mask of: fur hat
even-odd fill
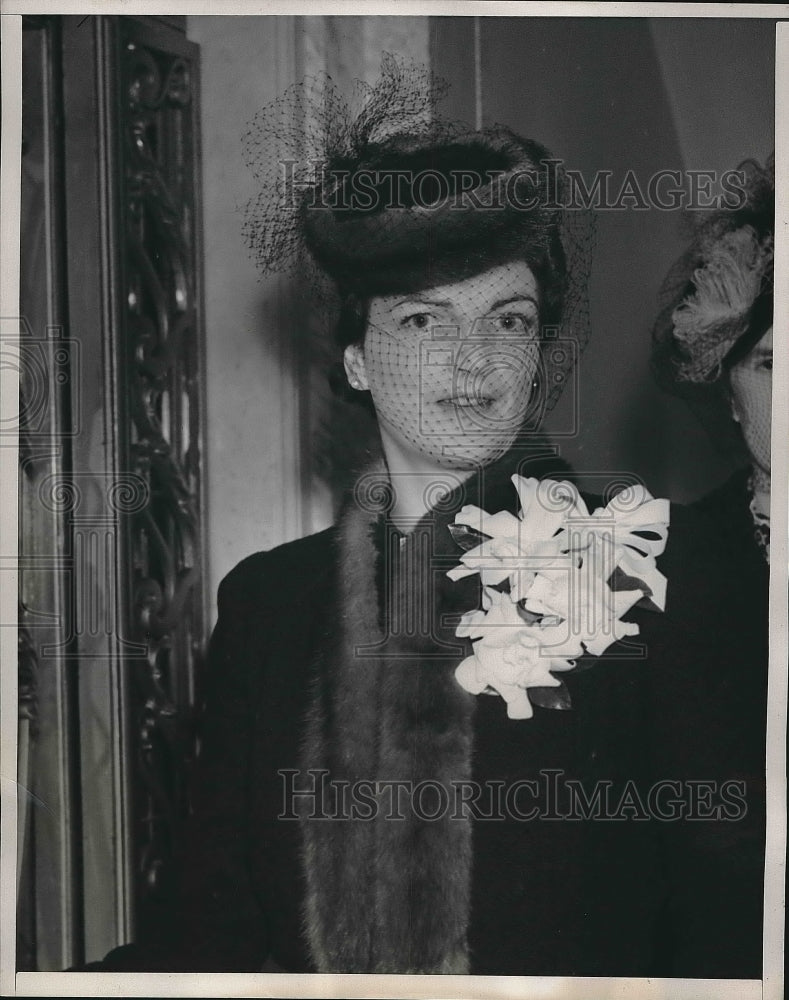
[[[560,315],[566,265],[560,233],[560,172],[548,149],[501,126],[468,133],[443,127],[434,133],[398,134],[363,148],[356,157],[330,162],[320,182],[301,199],[300,220],[310,252],[343,290],[363,294],[384,294],[424,288],[463,279],[488,268],[513,259],[523,259],[534,269],[553,317]]]

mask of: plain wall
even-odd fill
[[[649,24],[680,148],[687,168],[724,170],[751,156],[764,161],[774,148],[775,68],[774,49],[775,21],[748,19],[696,19],[652,18]]]
[[[242,159],[242,138],[255,112],[291,82],[292,70],[287,64],[288,19],[205,16],[188,18],[188,37],[201,45],[201,100],[207,392],[207,463],[208,485],[209,592],[213,600],[219,579],[240,559],[254,550],[267,548],[300,534],[298,436],[293,427],[298,393],[297,376],[287,355],[287,342],[280,336],[279,279],[261,278],[241,235],[246,205],[256,192],[256,181]]]

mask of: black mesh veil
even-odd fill
[[[328,74],[309,76],[257,112],[244,138],[245,161],[261,186],[258,194],[247,207],[244,230],[249,247],[263,274],[287,271],[302,267],[312,260],[306,249],[304,229],[299,219],[301,205],[316,191],[318,181],[333,169],[350,169],[368,145],[389,135],[403,133],[428,136],[436,132],[434,109],[447,88],[425,68],[384,55],[380,81],[374,86],[355,79],[350,95],[342,95]]]

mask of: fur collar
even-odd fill
[[[465,484],[425,518],[403,542],[376,505],[357,500],[346,505],[338,526],[338,618],[315,663],[315,687],[307,720],[301,764],[303,772],[326,771],[324,816],[341,810],[337,782],[370,782],[373,803],[356,818],[327,819],[305,811],[301,815],[306,886],[305,933],[318,972],[389,973],[468,973],[469,964],[467,944],[472,863],[471,820],[447,809],[433,821],[424,817],[438,807],[435,782],[451,791],[454,783],[470,779],[475,699],[456,683],[453,671],[468,648],[453,635],[458,615],[479,603],[477,578],[451,583],[445,571],[457,563],[459,551],[447,528],[464,502],[482,504],[489,510],[514,509],[517,501],[509,477],[519,469],[518,456],[511,454]],[[393,782],[409,782],[409,790],[426,781],[420,810],[413,810],[409,791],[401,795],[399,818],[392,818]],[[567,474],[553,456],[532,458],[523,475]]]

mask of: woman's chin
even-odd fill
[[[437,467],[459,471],[474,472],[489,465],[503,457],[511,447],[515,438],[514,434],[511,439],[492,442],[488,439],[475,442],[466,440],[456,445],[447,445],[440,454],[436,455],[435,459]]]

